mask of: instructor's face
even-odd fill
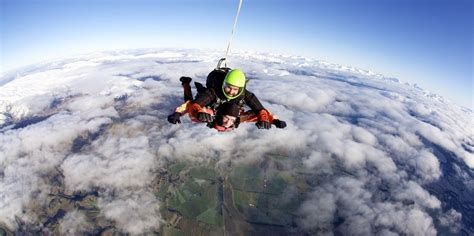
[[[237,95],[239,93],[240,89],[239,87],[227,84],[226,84],[224,88],[224,90],[227,95],[232,97]]]

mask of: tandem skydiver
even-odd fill
[[[192,79],[188,77],[180,77],[184,91],[184,98],[185,102],[178,107],[173,114],[168,116],[168,121],[173,124],[180,123],[180,117],[188,112],[193,122],[206,122],[210,128],[214,128],[220,131],[229,131],[237,128],[240,123],[247,122],[256,122],[256,126],[260,129],[270,129],[272,124],[279,128],[286,128],[286,122],[280,120],[265,109],[256,96],[245,88],[246,84],[245,74],[239,69],[219,68],[210,72],[206,81],[206,87],[199,83],[195,82],[198,93],[195,99],[193,100],[190,84]],[[244,111],[245,104],[250,107],[252,111]]]

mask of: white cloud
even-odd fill
[[[320,234],[328,234],[332,235],[334,217],[337,209],[336,200],[334,195],[323,190],[317,190],[311,194],[312,196],[309,201],[304,202],[302,205],[299,213],[303,216],[302,223],[303,227],[305,227],[314,230]],[[318,215],[313,213],[318,212]]]
[[[89,120],[82,120],[80,117],[69,114],[57,114],[44,121],[38,123],[21,129],[13,130],[8,130],[0,135],[0,171],[2,174],[0,185],[1,192],[0,211],[0,219],[6,219],[5,225],[13,226],[16,214],[22,217],[23,208],[27,205],[29,201],[36,200],[41,201],[46,195],[50,193],[51,187],[47,181],[48,174],[53,171],[55,167],[59,165],[70,151],[75,138],[85,133],[96,132],[102,126],[111,122],[110,118],[98,118]],[[36,199],[33,198],[33,194],[37,194]]]
[[[85,150],[79,154],[74,154],[66,158],[61,166],[64,171],[66,186],[69,189],[74,191],[91,189],[93,187],[115,188],[142,187],[147,185],[149,180],[153,178],[151,170],[156,167],[156,163],[154,155],[149,150],[149,143],[147,137],[140,135],[140,131],[134,129],[139,129],[144,127],[137,127],[131,124],[126,123],[109,127],[109,131],[102,136],[102,138],[96,140],[87,148],[91,151]]]
[[[99,206],[101,210],[101,214],[105,216],[108,219],[115,221],[117,228],[124,232],[132,234],[140,234],[144,232],[151,232],[159,229],[161,221],[162,221],[159,212],[159,203],[155,195],[149,192],[137,189],[133,192],[115,192],[113,197],[107,198],[99,198]]]
[[[450,209],[450,210],[444,213],[440,218],[440,224],[446,227],[448,227],[450,232],[453,233],[459,233],[459,232],[461,228],[461,222],[462,214],[453,209]]]
[[[472,113],[431,98],[421,91],[369,72],[297,57],[244,53],[234,55],[233,66],[244,69],[251,80],[247,88],[256,94],[265,106],[288,124],[286,129],[257,130],[254,124],[243,124],[231,133],[219,133],[200,124],[194,124],[184,116],[180,125],[169,125],[165,117],[181,102],[182,92],[178,78],[184,74],[202,83],[220,54],[199,51],[173,50],[166,51],[138,50],[131,51],[93,54],[42,65],[21,73],[13,80],[0,87],[0,222],[12,229],[16,227],[15,217],[34,222],[34,213],[28,210],[32,202],[41,205],[52,188],[48,175],[58,169],[62,171],[65,190],[70,193],[99,189],[98,201],[102,216],[113,222],[121,232],[139,234],[156,230],[163,223],[159,211],[160,204],[149,187],[157,171],[168,163],[185,159],[200,162],[217,161],[218,165],[234,162],[255,163],[270,154],[282,154],[304,165],[310,178],[322,182],[310,189],[298,212],[300,226],[312,232],[330,235],[339,232],[356,235],[393,235],[397,234],[420,235],[435,235],[434,218],[457,233],[463,226],[462,211],[451,210],[444,215],[443,200],[426,186],[444,178],[443,165],[448,157],[460,162],[454,166],[458,180],[462,184],[473,180],[467,173],[474,168],[472,131],[465,127],[472,127]],[[63,233],[87,232],[90,226],[82,212],[70,211],[61,221]],[[83,227],[66,229],[76,219]],[[24,120],[24,127],[16,129],[10,123],[16,124]],[[42,117],[42,121],[28,120],[33,117]]]
[[[417,204],[428,209],[436,209],[441,207],[441,202],[435,197],[430,194],[417,183],[412,181],[409,181],[399,186],[399,189],[393,193],[393,197],[400,200],[412,201]]]
[[[342,221],[340,225],[336,226],[336,230],[344,234],[359,235],[375,235],[388,233],[392,233],[414,235],[435,235],[436,233],[431,217],[418,206],[404,205],[399,202],[378,201],[374,199],[376,193],[372,192],[365,188],[365,183],[351,177],[333,178],[333,180],[318,187],[311,195],[310,200],[306,201],[300,208],[300,212],[303,217],[302,225],[310,229],[317,234],[325,234],[328,230],[331,231],[335,220]]]
[[[59,222],[59,232],[64,235],[77,235],[86,233],[91,231],[95,228],[94,227],[90,222],[88,222],[86,217],[82,212],[75,210],[76,211],[68,212]]]

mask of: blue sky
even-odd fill
[[[235,49],[246,49],[306,56],[335,63],[354,66],[370,70],[411,83],[415,83],[427,89],[466,107],[474,108],[473,81],[473,2],[467,0],[287,0],[244,0],[233,44]],[[101,50],[160,47],[212,48],[224,51],[228,40],[238,0],[205,0],[201,1],[181,0],[95,0],[1,0],[0,33],[1,72],[49,59]]]

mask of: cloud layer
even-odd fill
[[[266,107],[288,123],[287,129],[262,131],[249,124],[243,124],[234,132],[222,134],[184,118],[182,125],[169,125],[165,116],[181,103],[182,93],[178,78],[184,74],[202,82],[219,57],[218,53],[190,50],[136,50],[93,54],[34,66],[20,70],[14,75],[2,75],[0,81],[8,81],[0,87],[0,223],[15,231],[22,227],[19,222],[40,229],[45,226],[38,223],[37,206],[49,204],[50,194],[59,192],[67,194],[98,192],[97,206],[101,209],[99,217],[112,224],[120,231],[134,234],[158,231],[163,222],[159,212],[160,203],[154,195],[151,185],[158,172],[169,163],[182,160],[205,162],[216,159],[217,167],[222,164],[258,161],[270,153],[281,153],[304,165],[310,187],[298,211],[298,227],[312,233],[332,235],[337,233],[359,235],[434,235],[440,232],[473,232],[472,223],[473,213],[468,206],[474,192],[474,142],[472,112],[421,89],[371,72],[299,57],[243,52],[236,54],[232,61],[234,67],[243,69],[250,80],[247,88],[256,94]],[[58,222],[60,232],[71,234],[90,231],[93,227],[81,211],[70,210]],[[458,205],[445,195],[448,190],[456,194]],[[52,180],[55,175],[59,176],[59,186]],[[69,227],[74,221],[82,222],[75,227]]]

